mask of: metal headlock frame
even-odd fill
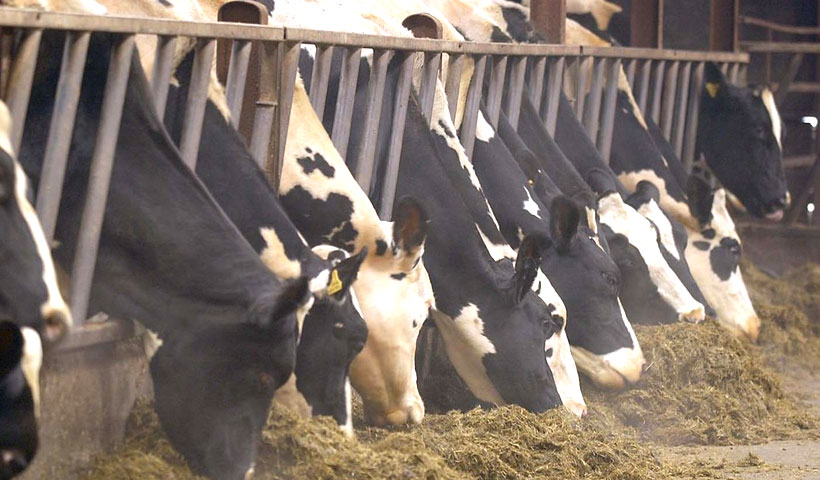
[[[453,118],[459,93],[461,71],[467,57],[475,63],[474,79],[468,88],[466,106],[459,137],[471,157],[479,107],[484,100],[490,122],[496,126],[502,110],[516,127],[525,86],[549,133],[554,133],[565,68],[577,68],[576,114],[607,161],[611,146],[618,73],[623,66],[642,112],[656,120],[687,166],[692,162],[697,125],[698,102],[705,61],[717,62],[734,83],[745,74],[748,54],[554,45],[481,43],[367,35],[233,23],[213,23],[67,14],[0,7],[0,26],[7,42],[13,32],[19,32],[15,53],[4,48],[3,96],[13,117],[12,146],[19,150],[43,30],[66,31],[62,62],[36,205],[47,239],[52,241],[91,32],[106,32],[120,35],[112,53],[104,92],[100,126],[92,159],[89,186],[71,278],[71,308],[78,325],[85,321],[120,123],[128,72],[136,35],[155,35],[157,41],[151,87],[157,112],[164,113],[177,37],[196,38],[190,91],[186,100],[180,150],[187,165],[194,169],[199,145],[210,75],[217,41],[231,41],[226,90],[233,124],[238,126],[244,98],[250,94],[255,101],[253,130],[246,137],[251,152],[272,183],[278,186],[301,43],[316,45],[316,60],[311,79],[310,102],[320,115],[324,112],[333,49],[343,49],[343,64],[331,138],[341,153],[347,150],[362,48],[374,50],[366,98],[364,136],[354,176],[367,193],[376,181],[383,182],[380,215],[389,220],[394,198],[404,124],[412,83],[414,56],[424,62],[418,98],[425,117],[431,117],[436,80],[441,77],[443,61],[449,62],[449,78],[442,78]],[[388,64],[395,55],[402,59],[384,178],[375,180],[375,153]],[[243,80],[253,69],[258,69],[258,88],[249,89]],[[249,63],[251,44],[258,48],[257,65]],[[487,92],[483,92],[484,70],[490,70]]]

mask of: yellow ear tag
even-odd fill
[[[343,287],[343,284],[339,277],[337,269],[333,269],[331,272],[331,279],[328,286],[328,294],[333,295],[341,291]]]
[[[720,84],[716,83],[706,83],[705,86],[709,94],[712,98],[715,98],[718,92]]]

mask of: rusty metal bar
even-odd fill
[[[687,115],[694,115],[698,112],[687,112],[688,102],[689,86],[691,75],[691,69],[692,63],[686,62],[683,66],[678,83],[678,90],[674,113],[674,124],[670,143],[671,143],[678,158],[682,156],[684,133]]]
[[[541,101],[543,93],[544,81],[546,73],[547,57],[536,57],[531,58],[532,62],[528,80],[528,87],[529,99],[533,106],[537,108],[541,105]],[[540,111],[542,120],[544,117]]]
[[[265,171],[269,182],[278,191],[277,177],[268,170],[268,159],[271,151],[272,129],[278,106],[278,96],[280,80],[278,72],[279,44],[272,42],[262,42],[259,47],[259,91],[255,106],[253,129],[250,141],[250,151],[257,164]]]
[[[651,76],[650,76],[652,64],[652,60],[645,60],[641,66],[640,77],[637,102],[640,109],[644,116],[647,116],[647,105],[648,93],[651,80]]]
[[[8,80],[8,84],[5,94],[5,102],[9,110],[12,121],[11,130],[9,136],[12,147],[15,152],[19,152],[22,139],[34,72],[37,64],[37,57],[43,30],[28,30],[23,33],[19,46],[17,54],[11,66]]]
[[[585,111],[583,123],[589,137],[593,140],[597,138],[600,119],[602,94],[605,65],[609,60],[605,59],[595,58],[593,64],[593,73],[589,96]]]
[[[278,134],[274,138],[276,142],[275,156],[271,159],[269,155],[269,163],[266,170],[278,190],[279,182],[282,171],[286,144],[295,85],[301,47],[301,43],[295,42],[284,42],[279,44],[281,62],[279,70],[280,75],[278,96],[278,108],[276,112],[278,119]]]
[[[526,73],[527,61],[527,57],[512,57],[512,67],[509,85],[504,90],[506,97],[506,101],[504,104],[504,111],[510,122],[513,128],[517,129],[519,118]]]
[[[679,62],[676,61],[667,69],[664,89],[661,118],[660,124],[663,135],[667,140],[671,140],[671,134],[674,116],[674,111],[677,88],[677,83],[679,71]]]
[[[226,84],[226,100],[230,113],[231,124],[238,130],[241,116],[249,61],[252,44],[248,41],[236,40],[232,42],[231,53]]]
[[[759,18],[744,15],[740,15],[740,21],[744,24],[757,26],[784,33],[800,35],[820,35],[820,27],[810,26],[796,26],[783,24],[769,21]]]
[[[585,57],[582,59],[576,59],[575,66],[578,70],[576,90],[576,103],[575,107],[576,111],[576,115],[579,121],[583,121],[584,115],[584,108],[586,99],[587,83],[589,72],[592,66],[593,57]]]
[[[530,5],[530,18],[537,31],[544,35],[549,43],[560,44],[564,42],[565,38],[566,8],[566,0],[531,0]]]
[[[196,46],[190,83],[187,99],[180,142],[180,152],[184,161],[191,169],[195,170],[198,153],[210,79],[211,68],[213,63],[216,43],[214,39],[199,39]]]
[[[460,85],[464,61],[463,55],[459,54],[450,54],[448,57],[448,66],[447,77],[445,83],[445,93],[447,98],[451,119],[455,122],[456,120],[458,101],[460,93]]]
[[[390,137],[388,146],[386,170],[382,182],[382,188],[380,202],[380,217],[384,220],[391,220],[403,143],[403,139],[408,108],[410,100],[410,92],[412,85],[414,61],[414,53],[404,53],[396,89],[396,95]]]
[[[375,162],[375,154],[377,143],[387,71],[387,67],[394,52],[387,50],[374,50],[369,81],[367,88],[363,134],[354,174],[357,181],[365,193],[369,195],[372,187],[372,180]]]
[[[635,79],[637,64],[638,59],[630,59],[627,63],[626,73],[627,81],[631,89],[635,90],[634,89],[635,83]]]
[[[424,55],[424,63],[419,94],[419,101],[422,113],[429,123],[432,118],[432,113],[435,97],[436,86],[438,81],[442,55],[437,53],[431,53],[427,52],[419,55]]]
[[[151,86],[153,95],[155,108],[160,119],[164,117],[169,87],[173,66],[174,58],[176,51],[176,37],[168,36],[158,36],[155,54],[155,62],[152,74]]]
[[[704,73],[704,63],[699,61],[694,69],[689,87],[688,104],[687,108],[688,112],[684,136],[682,155],[681,159],[687,172],[691,172],[691,167],[694,161],[698,124],[700,99]]]
[[[475,137],[480,106],[484,74],[486,63],[486,56],[480,56],[475,61],[475,70],[468,90],[464,114],[460,130],[461,132],[460,139],[468,158],[472,161],[472,157],[475,141]]]
[[[47,241],[51,243],[54,234],[68,155],[73,131],[90,36],[89,32],[68,32],[66,36],[60,73],[44,156],[40,182],[38,188],[36,210]]]
[[[492,56],[492,61],[490,77],[487,94],[487,108],[488,120],[494,128],[497,126],[500,115],[503,92],[505,86],[505,82],[507,62],[507,56]]]
[[[323,118],[326,103],[333,51],[333,46],[316,45],[316,51],[311,78],[309,96],[311,104],[319,119]]]
[[[603,108],[601,116],[601,127],[597,139],[597,147],[604,161],[609,164],[612,141],[617,95],[618,91],[619,75],[621,71],[621,59],[609,60],[609,67],[607,70],[607,75]]]
[[[661,102],[663,88],[663,84],[665,73],[666,61],[657,62],[653,78],[653,91],[650,110],[652,120],[658,125],[660,120]]]
[[[113,49],[101,109],[99,128],[91,161],[90,175],[71,275],[71,310],[76,322],[82,324],[87,316],[87,311],[106,203],[114,161],[114,155],[118,139],[120,124],[134,45],[134,36],[130,35],[121,39]]]
[[[558,111],[562,86],[565,61],[565,57],[550,58],[550,63],[547,84],[546,106],[544,120],[546,129],[550,135],[554,135],[557,123]]]
[[[350,122],[352,115],[358,78],[358,74],[361,56],[361,48],[355,48],[353,49],[346,49],[341,68],[341,72],[336,106],[331,136],[332,141],[343,158],[346,156],[350,132]]]

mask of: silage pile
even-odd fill
[[[777,377],[767,366],[773,358],[796,357],[818,361],[820,324],[820,266],[807,267],[778,281],[745,264],[743,272],[762,322],[759,348],[736,339],[714,322],[635,328],[648,362],[642,381],[625,392],[603,393],[588,384],[583,385],[590,413],[581,421],[558,409],[538,416],[514,407],[426,416],[423,425],[389,429],[356,429],[356,439],[346,439],[329,419],[304,420],[274,406],[264,433],[255,478],[455,479],[460,478],[608,478],[629,479],[711,477],[708,467],[663,464],[654,453],[655,445],[755,443],[773,439],[817,436],[820,423],[783,391]],[[150,405],[139,404],[132,415],[125,444],[112,453],[99,458],[88,475],[88,479],[196,479],[165,440]]]

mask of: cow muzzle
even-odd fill
[[[572,353],[578,367],[586,375],[598,386],[605,389],[619,390],[638,381],[641,375],[645,359],[640,348],[621,348],[613,352],[602,355],[596,355],[580,347],[572,347]]]
[[[28,466],[28,462],[24,453],[18,449],[8,449],[0,451],[0,478],[11,478],[24,471]]]

